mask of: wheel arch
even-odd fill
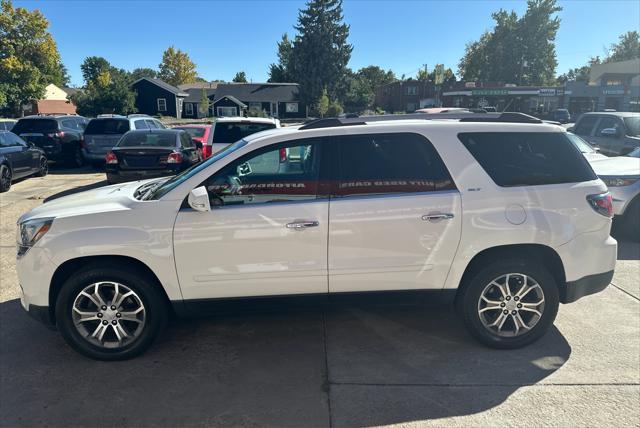
[[[550,272],[556,281],[557,286],[561,287],[566,281],[564,266],[561,258],[557,252],[552,248],[548,246],[540,244],[514,244],[512,245],[504,245],[492,247],[482,250],[471,259],[466,268],[463,274],[455,296],[455,304],[456,308],[460,308],[461,298],[473,275],[488,263],[498,260],[502,260],[518,258],[529,260],[535,260],[542,263]]]
[[[100,255],[96,256],[89,256],[76,258],[68,260],[61,264],[55,271],[52,277],[49,289],[49,316],[52,324],[55,324],[55,311],[56,301],[63,284],[68,278],[80,269],[89,269],[95,267],[113,266],[122,269],[132,269],[142,273],[152,280],[161,291],[167,303],[167,307],[171,307],[169,298],[157,275],[143,262],[133,257],[117,255]]]

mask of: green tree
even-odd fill
[[[135,68],[134,70],[130,72],[130,76],[131,82],[134,82],[142,78],[157,78],[158,74],[156,70],[149,68]]]
[[[459,74],[467,81],[477,80],[505,82],[526,85],[540,85],[554,82],[556,65],[555,38],[561,21],[556,15],[561,9],[554,0],[528,0],[526,13],[520,18],[514,11],[508,12],[502,9],[492,14],[495,25],[492,31],[484,33],[479,40],[468,44],[464,55],[459,64]]]
[[[342,114],[343,112],[343,107],[336,99],[329,104],[327,111],[327,115],[331,117],[336,117]]]
[[[588,82],[591,69],[592,65],[601,63],[600,58],[596,56],[591,58],[589,62],[584,66],[571,69],[567,72],[563,74],[558,76],[556,80],[558,84],[562,85],[569,81],[583,81]]]
[[[68,75],[62,63],[55,41],[48,31],[48,20],[38,11],[29,11],[21,7],[15,8],[10,0],[1,0],[0,8],[0,102],[7,107],[11,114],[19,116],[22,112],[22,105],[39,98],[44,94],[45,87],[51,83],[61,86],[68,84]]]
[[[246,73],[243,71],[241,71],[236,73],[232,81],[238,83],[247,83]]]
[[[177,86],[181,84],[195,82],[197,75],[196,66],[185,52],[184,52],[171,46],[164,51],[162,61],[159,65],[159,70],[158,77],[163,80],[172,85]]]
[[[344,100],[344,107],[348,112],[359,113],[367,109],[372,109],[374,106],[376,89],[379,87],[397,80],[394,73],[390,70],[386,71],[378,66],[370,65],[359,70],[355,73],[349,73],[347,79],[347,89],[345,95],[339,99]]]
[[[322,92],[320,96],[317,100],[315,104],[315,111],[321,118],[325,116],[327,114],[329,106],[329,99],[326,88],[321,91]]]
[[[629,31],[619,36],[619,41],[611,46],[609,55],[605,59],[604,63],[623,61],[638,58],[640,58],[640,36],[638,31]]]
[[[309,0],[306,4],[306,9],[300,10],[295,28],[298,33],[293,42],[287,69],[293,81],[300,84],[300,99],[310,105],[321,97],[325,87],[330,96],[335,99],[344,94],[348,72],[347,65],[350,59],[353,46],[347,43],[349,32],[349,26],[343,23],[342,0]]]
[[[129,73],[124,70],[112,66],[102,57],[87,57],[81,66],[82,73],[85,78],[85,87],[70,97],[76,105],[79,114],[87,116],[94,116],[105,113],[126,114],[135,112],[135,95],[130,86],[131,78]]]
[[[203,87],[200,100],[198,108],[198,110],[201,116],[207,116],[209,111],[210,103],[209,99],[207,96],[206,90]]]
[[[269,77],[268,82],[290,82],[291,80],[289,68],[289,64],[292,48],[292,44],[288,37],[288,33],[284,33],[281,39],[277,46],[278,48],[278,64],[271,63],[269,71]]]

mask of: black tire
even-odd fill
[[[78,145],[69,150],[67,160],[68,165],[73,168],[79,168],[83,166],[85,162],[84,160],[84,156],[82,152],[81,147]]]
[[[544,267],[543,263],[535,260],[513,259],[507,260],[494,262],[476,271],[463,286],[460,309],[467,329],[478,341],[487,346],[500,349],[513,349],[523,347],[536,341],[544,335],[552,325],[556,317],[559,304],[558,286],[552,274]],[[529,330],[519,335],[511,337],[500,336],[484,326],[479,313],[479,304],[483,291],[493,280],[509,273],[523,274],[532,278],[540,285],[544,298],[544,308],[541,316],[535,325]]]
[[[7,192],[11,188],[12,180],[12,172],[8,165],[2,164],[0,167],[0,192]]]
[[[37,177],[45,177],[48,173],[48,160],[43,155],[40,160],[39,170],[38,171],[35,175]]]
[[[636,242],[640,242],[640,197],[636,197],[627,208],[624,215],[621,219],[619,230],[620,229],[621,238],[629,239]]]
[[[66,342],[78,352],[92,359],[110,361],[130,359],[142,353],[150,347],[166,325],[169,311],[166,299],[160,289],[160,285],[147,275],[134,269],[115,264],[88,266],[75,273],[64,282],[56,301],[55,312],[56,324]],[[88,286],[98,282],[117,282],[124,285],[137,294],[144,305],[145,313],[145,322],[139,335],[132,341],[126,345],[115,348],[106,348],[92,343],[81,334],[75,326],[72,316],[72,310],[74,302],[79,293]]]

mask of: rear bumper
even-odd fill
[[[562,287],[560,291],[560,303],[571,303],[585,296],[597,293],[604,290],[611,282],[614,274],[613,270],[603,273],[586,276],[575,281],[571,281],[566,283],[565,287]]]
[[[84,157],[87,161],[93,162],[97,162],[99,161],[104,162],[105,160],[106,153],[102,154],[98,153],[93,153],[89,152],[85,149],[83,149],[83,153]]]
[[[144,170],[133,170],[129,171],[117,170],[111,170],[107,169],[106,173],[108,183],[117,183],[163,177],[177,174],[180,170],[176,169]]]

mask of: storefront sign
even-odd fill
[[[538,90],[538,95],[541,96],[555,96],[556,94],[556,89],[554,88],[542,88]]]
[[[472,91],[472,96],[498,96],[505,95],[509,94],[507,89],[475,89],[473,90]]]
[[[624,95],[626,90],[617,88],[615,89],[603,89],[603,94],[606,95]]]

